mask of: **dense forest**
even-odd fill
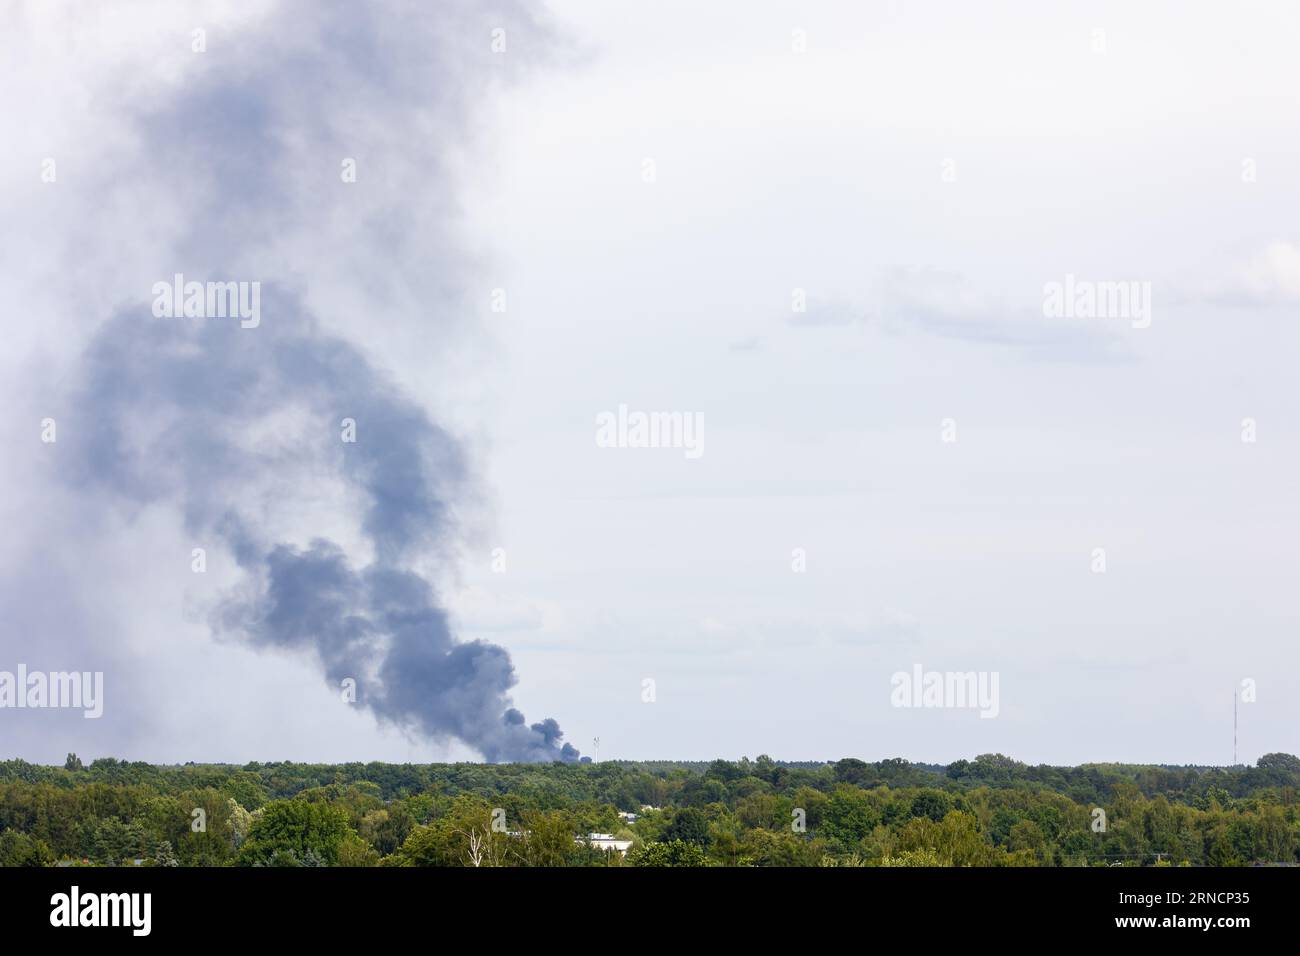
[[[157,766],[105,758],[85,765],[71,753],[62,768],[0,761],[0,866],[962,866],[1239,865],[1300,862],[1300,758],[1285,754],[1267,754],[1253,767],[1221,768],[1095,764],[1076,767],[1029,766],[1001,755],[985,755],[943,766],[846,758],[833,763],[775,761],[767,757],[706,763],[609,761],[593,764],[295,764]],[[593,844],[591,834],[608,834],[621,843],[613,850]]]

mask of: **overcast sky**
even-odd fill
[[[457,638],[507,648],[518,676],[511,700],[531,721],[553,716],[579,750],[605,758],[952,759],[996,751],[1030,762],[1230,763],[1233,693],[1254,682],[1240,713],[1240,759],[1300,749],[1297,472],[1300,456],[1293,367],[1300,343],[1300,67],[1293,54],[1300,13],[1291,3],[1206,4],[676,3],[436,4],[382,12],[269,2],[133,5],[120,12],[22,3],[0,14],[0,287],[6,312],[0,415],[0,668],[104,670],[106,714],[0,710],[4,755],[58,763],[66,752],[159,761],[479,759],[472,743],[418,732],[342,700],[311,652],[266,648],[213,628],[213,608],[250,585],[226,541],[196,530],[191,509],[214,488],[268,535],[301,548],[322,535],[342,542],[360,565],[373,557],[355,487],[293,454],[293,435],[335,409],[268,408],[242,448],[279,459],[274,469],[169,468],[156,497],[103,489],[76,466],[105,453],[84,428],[87,351],[152,318],[150,288],[175,274],[274,284],[319,323],[319,334],[349,345],[462,447],[469,480],[448,499],[456,528],[407,562],[438,589]],[[999,712],[893,707],[891,675],[914,669],[998,674]],[[621,407],[702,418],[702,449],[600,447],[596,419]],[[1044,287],[1068,279],[1150,289],[1147,315],[1049,316]],[[219,409],[232,395],[200,375],[189,394]],[[270,342],[276,317],[264,304],[264,327],[232,333]],[[207,573],[191,572],[196,546],[210,549]],[[57,443],[41,442],[44,418],[58,421]]]

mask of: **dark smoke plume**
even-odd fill
[[[70,409],[78,462],[68,476],[77,492],[101,488],[121,503],[178,503],[196,543],[215,541],[236,561],[243,581],[212,614],[213,629],[257,645],[317,655],[330,684],[354,677],[359,701],[382,720],[428,738],[457,737],[494,761],[577,760],[552,719],[529,726],[507,696],[516,679],[508,652],[496,645],[455,640],[424,565],[451,558],[454,504],[474,491],[458,444],[341,336],[325,333],[303,303],[313,293],[321,302],[344,289],[350,315],[333,314],[333,327],[382,332],[390,346],[408,331],[453,333],[461,320],[448,307],[468,279],[465,260],[444,226],[458,215],[447,159],[462,147],[482,92],[547,54],[551,34],[517,2],[370,5],[289,0],[209,31],[207,52],[194,54],[182,35],[170,53],[175,86],[133,84],[138,99],[120,106],[137,152],[103,184],[106,195],[123,182],[147,184],[148,199],[173,213],[150,280],[261,281],[261,325],[242,329],[237,319],[154,318],[147,301],[115,314],[91,338]],[[303,506],[323,500],[344,501],[304,538],[285,530]],[[356,420],[356,443],[340,441],[342,419]],[[356,159],[356,181],[340,181],[341,165]],[[510,37],[509,53],[492,50],[493,34]]]
[[[244,636],[257,646],[313,652],[335,688],[347,677],[358,681],[358,700],[382,720],[432,738],[458,737],[493,761],[577,760],[578,754],[551,718],[528,726],[507,695],[516,680],[508,652],[492,643],[455,641],[431,583],[412,567],[417,558],[450,546],[450,501],[468,477],[456,442],[372,368],[352,345],[324,333],[286,297],[263,294],[263,324],[247,331],[231,320],[153,319],[125,312],[105,325],[88,351],[75,408],[85,434],[73,478],[84,489],[98,487],[140,506],[162,499],[180,502],[189,532],[221,540],[248,577],[214,614],[215,629]],[[281,487],[281,475],[338,477],[356,502],[370,559],[363,564],[336,542],[320,536],[303,547],[269,540],[258,529],[268,500],[294,501],[293,489]],[[343,442],[340,424],[345,417],[355,421],[356,442]],[[277,438],[268,438],[272,421],[279,423]]]

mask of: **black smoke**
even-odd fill
[[[264,291],[262,326],[244,330],[232,319],[153,319],[144,308],[120,314],[101,329],[86,354],[74,407],[84,438],[70,477],[87,492],[98,488],[139,507],[161,500],[180,503],[190,535],[222,543],[246,577],[212,615],[216,631],[241,636],[257,646],[314,653],[335,689],[348,677],[357,682],[358,701],[382,720],[433,739],[456,737],[494,761],[577,760],[553,718],[528,726],[507,695],[516,679],[508,651],[487,642],[456,642],[432,583],[415,566],[421,559],[450,553],[454,543],[453,503],[469,481],[461,450],[451,436],[372,367],[357,348],[320,330],[292,298]],[[280,506],[296,506],[295,483],[310,479],[342,485],[342,500],[352,501],[367,556],[360,559],[326,536],[301,545],[268,539],[261,526],[275,523]],[[343,420],[355,422],[355,441],[344,441]]]
[[[441,343],[466,326],[455,304],[467,283],[479,282],[447,225],[459,215],[448,157],[463,150],[484,93],[548,56],[553,37],[533,12],[515,1],[385,5],[283,0],[261,14],[209,25],[206,53],[191,53],[188,34],[166,38],[167,71],[142,56],[132,98],[119,102],[100,92],[135,146],[128,163],[104,175],[102,201],[109,203],[126,182],[142,206],[142,230],[165,226],[140,295],[179,272],[194,281],[261,281],[261,324],[242,329],[238,319],[155,319],[146,300],[108,314],[88,341],[67,414],[68,482],[89,501],[97,491],[141,511],[163,502],[178,505],[197,546],[210,542],[236,564],[241,581],[211,614],[217,635],[318,657],[328,683],[357,680],[358,701],[382,720],[431,739],[458,737],[491,760],[576,760],[553,720],[530,725],[512,708],[508,690],[517,682],[508,652],[496,645],[456,640],[432,582],[434,569],[454,563],[458,543],[456,509],[476,494],[459,444],[369,360],[357,343],[373,332],[393,349],[414,338]],[[346,328],[349,338],[326,332],[303,302],[329,300],[341,291],[352,315],[336,305],[330,329]],[[357,160],[356,181],[341,180],[343,158]],[[356,443],[340,440],[345,417],[356,421]],[[497,29],[509,36],[508,54],[489,46]],[[174,75],[175,83],[145,81],[156,73]]]

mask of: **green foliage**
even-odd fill
[[[669,841],[681,841],[701,847],[708,847],[710,839],[707,817],[698,809],[693,807],[685,807],[675,813],[670,824],[664,833],[664,838]]]
[[[180,864],[169,841],[163,840],[155,846],[152,857],[151,865],[162,867],[178,867]]]
[[[337,862],[343,839],[350,833],[345,812],[338,807],[301,800],[272,802],[260,811],[238,853],[237,862],[241,865],[296,865],[286,862],[291,858],[297,861],[297,865],[311,865],[310,861],[319,860],[329,865]]]
[[[919,848],[910,850],[904,850],[894,856],[889,856],[882,859],[880,865],[886,867],[938,867],[947,865],[935,850],[928,848]]]
[[[340,844],[337,865],[341,867],[374,867],[379,865],[381,855],[368,842],[353,834],[348,834]]]
[[[677,839],[664,842],[652,842],[628,852],[627,861],[629,865],[643,867],[701,867],[709,865],[709,860],[700,847],[696,844]]]
[[[576,832],[567,815],[561,811],[537,811],[524,815],[522,831],[510,841],[514,857],[522,866],[566,866],[580,853]]]
[[[918,793],[911,802],[910,813],[913,817],[926,817],[935,822],[941,821],[953,808],[953,801],[946,793],[937,790],[927,789]]]
[[[838,784],[832,792],[823,810],[821,831],[845,853],[857,846],[881,820],[882,814],[868,793],[851,784]]]
[[[827,866],[888,865],[956,866],[1233,865],[1300,862],[1300,759],[1288,754],[1266,754],[1255,767],[1219,768],[1094,764],[1077,767],[1029,766],[1002,755],[987,754],[941,766],[847,758],[834,763],[749,760],[623,762],[577,765],[266,764],[157,766],[100,757],[87,765],[71,754],[62,766],[40,766],[17,760],[0,762],[0,865],[129,865],[138,859],[157,866],[564,866],[619,865]],[[587,833],[612,833],[633,844],[626,859],[591,846]],[[1106,828],[1093,830],[1095,807],[1105,811]],[[620,811],[638,814],[634,824],[619,818]]]
[[[0,833],[0,866],[9,867],[38,867],[50,865],[54,860],[54,856],[50,849],[43,841],[34,839],[26,834],[10,830]]]

